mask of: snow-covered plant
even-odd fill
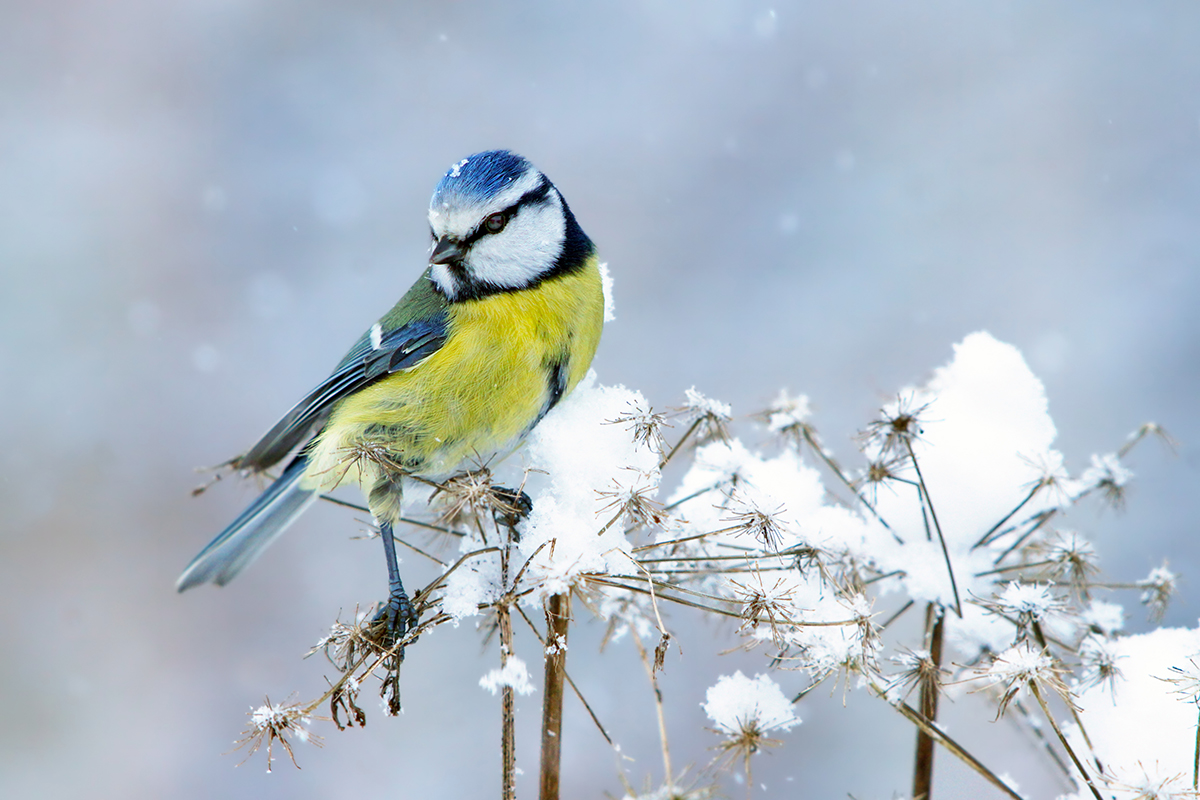
[[[664,780],[641,797],[699,797],[714,792],[720,771],[740,764],[748,780],[753,757],[799,722],[793,705],[828,679],[879,698],[914,724],[918,741],[912,795],[928,796],[933,789],[932,752],[940,745],[1011,798],[1023,797],[981,757],[961,745],[937,723],[938,702],[948,684],[961,684],[994,699],[997,712],[1026,724],[1083,797],[1192,797],[1199,780],[1200,631],[1157,631],[1139,636],[1122,636],[1125,613],[1111,592],[1131,589],[1158,620],[1178,579],[1165,564],[1142,579],[1101,582],[1097,550],[1066,518],[1088,496],[1121,507],[1132,475],[1123,460],[1135,443],[1163,429],[1145,424],[1116,452],[1095,457],[1076,479],[1066,470],[1042,386],[1016,348],[976,332],[955,347],[955,357],[923,386],[904,389],[858,435],[862,467],[848,468],[818,437],[806,397],[783,394],[759,415],[766,439],[755,449],[735,436],[731,408],[690,388],[676,412],[657,412],[639,392],[586,380],[533,430],[518,466],[457,476],[409,507],[422,531],[439,530],[451,546],[432,558],[440,574],[413,598],[421,623],[399,643],[386,643],[366,612],[334,627],[319,646],[339,673],[323,697],[254,722],[268,741],[294,739],[323,704],[338,727],[364,723],[359,694],[374,675],[389,713],[399,712],[399,665],[421,634],[435,626],[475,619],[480,630],[499,635],[500,663],[480,683],[503,700],[503,797],[515,796],[513,693],[536,690],[525,659],[533,634],[543,665],[542,796],[557,796],[563,696],[567,686],[568,638],[574,614],[591,613],[608,620],[608,641],[632,641],[658,694],[659,672],[682,615],[698,613],[729,620],[729,630],[779,675],[717,677],[703,704],[722,742],[704,777],[683,788],[665,743],[670,726],[657,700]],[[920,615],[919,636],[906,642],[892,623],[906,614]],[[683,461],[679,479],[663,487],[663,468]],[[1150,728],[1163,737],[1142,745]]]

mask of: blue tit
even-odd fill
[[[452,166],[435,188],[428,213],[433,242],[427,269],[399,302],[360,338],[326,378],[292,408],[256,444],[228,464],[246,475],[264,472],[298,449],[277,479],[190,563],[177,582],[179,592],[205,582],[225,585],[289,527],[317,497],[347,482],[357,482],[381,531],[389,572],[388,625],[398,638],[414,620],[397,568],[392,534],[401,514],[402,484],[411,479],[435,481],[506,456],[585,375],[598,345],[604,318],[602,282],[595,249],[555,186],[526,159],[505,150],[477,153]]]

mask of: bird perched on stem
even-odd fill
[[[381,613],[394,640],[417,621],[396,566],[393,527],[399,522],[403,487],[412,480],[437,481],[508,454],[586,374],[598,344],[604,317],[602,282],[594,247],[554,185],[527,160],[506,150],[476,153],[453,166],[435,187],[428,214],[433,241],[427,269],[394,307],[364,333],[329,375],[278,421],[255,445],[227,465],[246,474],[262,473],[294,453],[281,475],[192,561],[176,583],[179,592],[208,581],[223,586],[249,564],[319,496],[346,482],[358,482],[381,533],[388,566],[389,598]]]

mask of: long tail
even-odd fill
[[[276,538],[286,530],[317,497],[317,492],[300,487],[300,480],[307,466],[307,459],[302,455],[295,458],[280,477],[194,558],[177,581],[176,588],[180,592],[209,581],[223,586],[259,556]]]

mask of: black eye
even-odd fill
[[[487,217],[484,222],[484,228],[488,233],[493,234],[500,232],[506,225],[510,217],[505,212],[498,212]]]

